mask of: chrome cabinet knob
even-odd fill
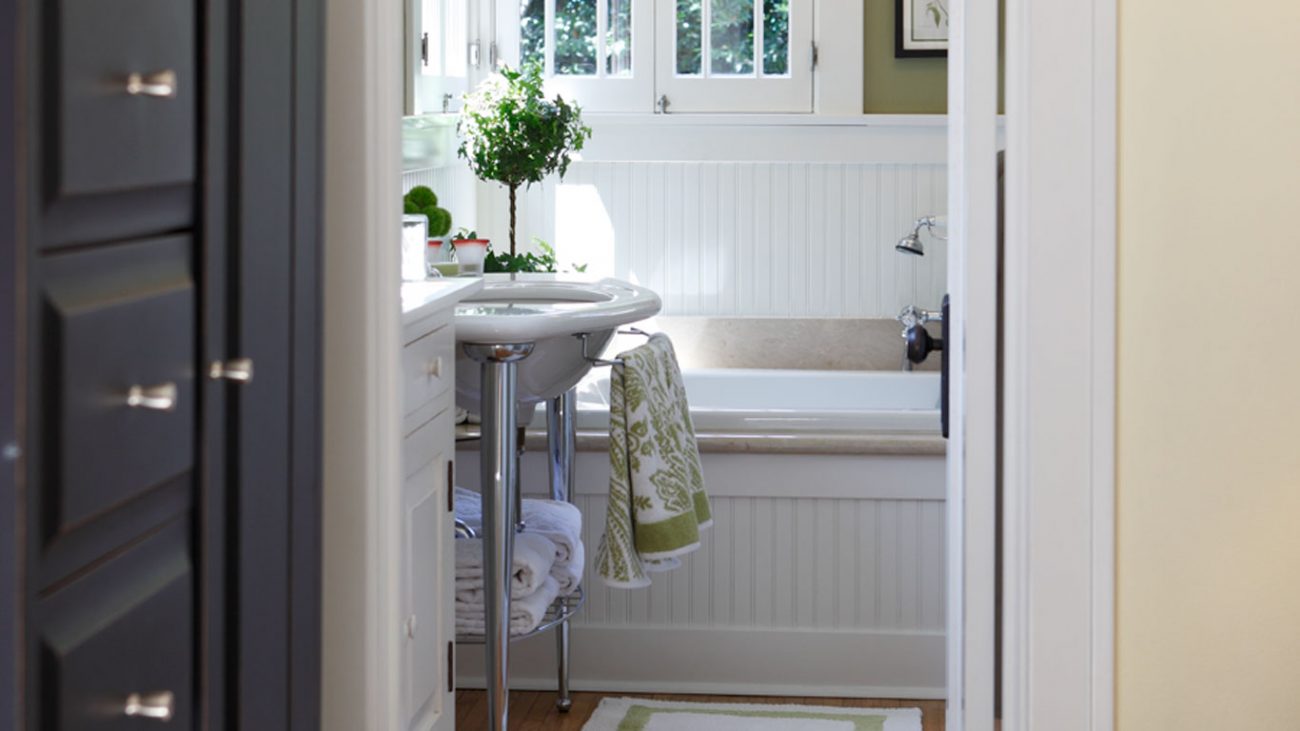
[[[125,90],[127,94],[134,96],[145,96],[157,98],[174,98],[177,93],[177,76],[173,70],[162,70],[150,74],[130,73],[127,77]]]
[[[132,693],[127,697],[123,711],[123,715],[130,717],[148,718],[164,722],[168,722],[173,718],[175,696],[170,690],[146,694]]]
[[[252,358],[236,358],[224,362],[220,361],[213,361],[209,368],[209,377],[214,380],[224,379],[238,383],[248,383],[253,380],[254,372],[254,366]]]
[[[127,407],[168,412],[175,410],[179,390],[174,382],[167,382],[152,386],[132,385],[128,391],[126,401]]]

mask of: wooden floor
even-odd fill
[[[944,701],[873,700],[793,697],[714,696],[698,695],[573,693],[573,708],[567,713],[559,713],[555,707],[555,693],[549,692],[513,691],[510,696],[509,731],[532,731],[544,729],[550,731],[579,731],[602,699],[607,696],[618,697],[630,696],[673,701],[731,703],[799,704],[850,707],[919,707],[922,711],[922,731],[942,731],[944,727]],[[456,731],[483,731],[486,727],[486,697],[483,691],[460,690],[456,696]]]

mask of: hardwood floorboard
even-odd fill
[[[509,731],[579,731],[604,697],[640,697],[658,700],[711,703],[789,704],[863,708],[916,707],[922,709],[922,731],[944,731],[944,700],[869,699],[797,697],[600,693],[574,693],[572,710],[561,714],[555,706],[555,694],[551,692],[517,691],[511,694]],[[457,693],[456,731],[486,731],[486,696],[482,691],[462,690]]]

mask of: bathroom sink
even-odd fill
[[[524,407],[558,396],[577,384],[593,366],[583,356],[583,342],[576,334],[588,333],[588,355],[598,355],[609,342],[617,328],[656,315],[662,302],[654,291],[615,279],[549,274],[486,274],[483,289],[460,302],[455,313],[456,338],[459,343],[495,345],[533,343],[532,353],[518,364],[518,400]],[[480,396],[480,364],[467,356],[462,349],[457,355],[457,401],[462,407],[476,411]]]

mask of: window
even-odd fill
[[[469,70],[467,61],[468,25],[468,0],[408,0],[406,6],[408,15],[407,30],[407,72],[409,79],[406,85],[405,113],[409,115],[459,110],[461,96],[468,88]]]
[[[590,111],[745,112],[812,112],[812,0],[508,0],[500,0],[498,8],[505,59],[542,64],[555,91],[574,98]]]

